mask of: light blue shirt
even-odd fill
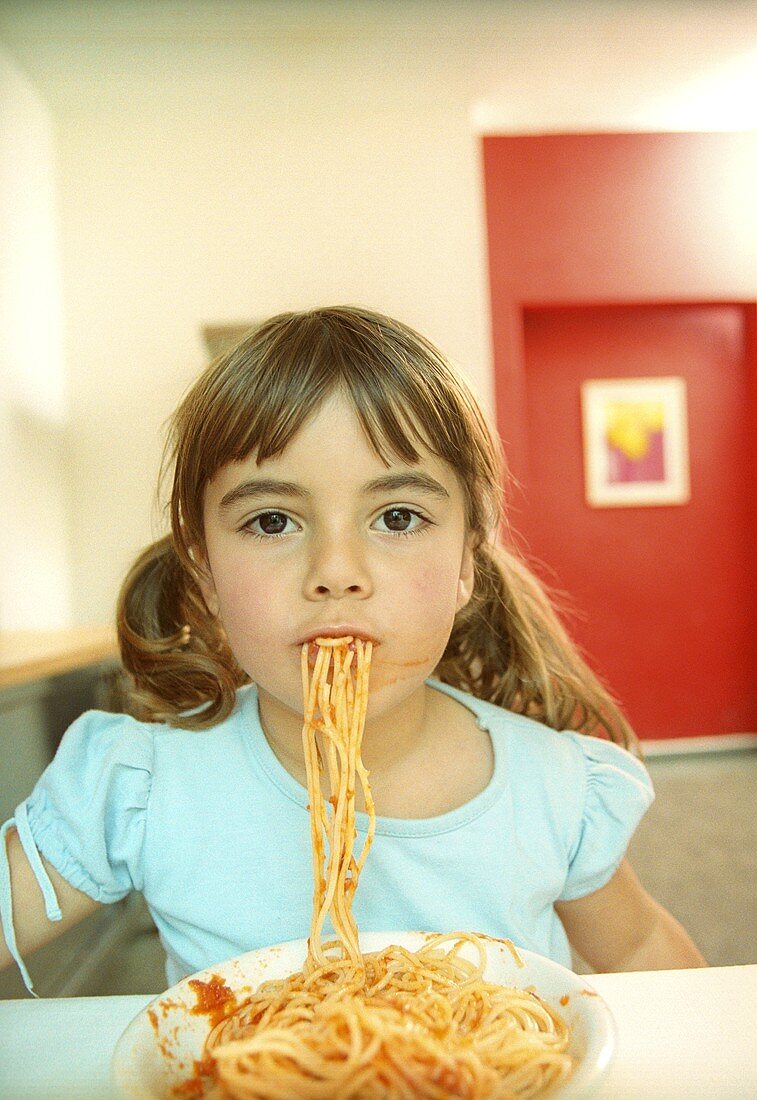
[[[59,917],[55,896],[37,853],[41,853],[72,885],[100,902],[114,902],[133,890],[142,891],[166,949],[168,983],[250,949],[309,935],[313,888],[307,791],[284,769],[267,742],[259,721],[256,688],[241,688],[233,714],[209,731],[189,731],[97,711],[87,712],[68,729],[53,760],[13,819],[45,896],[50,920]],[[491,735],[495,770],[487,788],[461,807],[430,819],[378,818],[375,839],[355,896],[354,911],[360,930],[479,930],[570,965],[569,943],[552,904],[594,892],[612,877],[635,828],[654,796],[644,765],[625,750],[605,740],[550,728],[432,680],[431,686],[462,702]],[[5,844],[0,851],[0,901],[7,940],[25,975],[14,941]],[[367,815],[357,815],[358,844],[367,827]]]

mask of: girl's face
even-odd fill
[[[388,469],[373,450],[348,399],[337,395],[325,402],[280,455],[257,465],[254,456],[222,468],[207,486],[204,502],[204,523],[211,609],[218,612],[237,662],[258,686],[262,713],[302,717],[301,646],[321,633],[356,635],[374,640],[368,720],[379,719],[407,702],[434,670],[446,647],[456,612],[470,599],[474,566],[466,537],[464,496],[455,473],[447,464],[424,449],[416,465],[393,460]]]

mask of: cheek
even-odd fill
[[[227,575],[216,581],[215,590],[220,618],[228,634],[243,628],[246,634],[250,632],[250,627],[257,623],[262,627],[274,614],[274,602],[271,598],[270,589],[266,590],[266,586],[244,579],[241,570],[239,576]]]
[[[256,682],[270,674],[272,661],[280,649],[282,625],[287,620],[284,610],[277,605],[275,595],[261,584],[253,584],[248,580],[226,578],[216,587],[219,615],[229,645],[240,667]]]
[[[421,568],[416,575],[413,588],[415,601],[420,607],[424,608],[435,618],[441,616],[446,620],[450,615],[455,616],[459,571],[456,567],[438,564],[429,563]]]
[[[438,664],[446,647],[455,617],[458,572],[445,563],[432,560],[420,565],[404,578],[404,585],[396,587],[392,604],[393,608],[402,608],[402,614],[398,620],[391,616],[396,633],[394,644],[387,650],[378,650],[371,678],[373,690],[397,688],[405,682],[414,683],[431,675]]]
[[[275,587],[271,585],[271,578],[252,558],[245,544],[221,536],[215,539],[209,538],[207,547],[208,561],[220,617],[227,628],[235,621],[251,616],[264,615],[270,604],[270,596]]]

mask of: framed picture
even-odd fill
[[[592,507],[645,506],[684,504],[690,495],[685,381],[676,377],[588,380],[581,387],[586,501]]]
[[[240,341],[242,337],[254,327],[254,321],[231,324],[208,324],[203,326],[202,333],[205,344],[211,358],[215,358],[218,355],[228,350]]]

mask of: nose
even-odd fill
[[[347,597],[365,598],[372,593],[373,587],[364,551],[358,540],[343,533],[334,532],[320,536],[312,546],[304,588],[306,598],[313,600],[340,599]]]

